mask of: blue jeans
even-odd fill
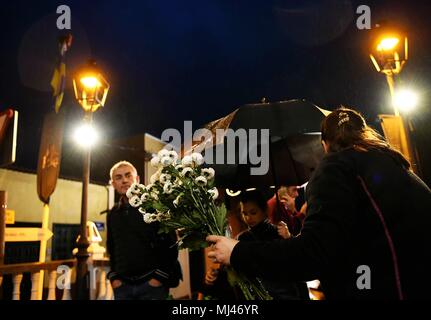
[[[114,296],[115,300],[165,300],[168,298],[169,288],[164,286],[154,287],[150,285],[148,281],[140,283],[129,283],[123,282],[121,286],[114,289]]]

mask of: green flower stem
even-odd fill
[[[214,233],[214,231],[212,227],[211,226],[211,220],[210,222],[207,218],[208,215],[206,214],[207,212],[203,207],[203,206],[201,203],[195,196],[192,189],[189,191],[191,191],[190,193],[197,207],[202,214],[202,216],[206,218],[207,225],[209,229],[210,233],[215,234],[219,234],[217,231],[219,230],[215,230],[216,233]],[[217,223],[215,222],[216,229],[218,229],[217,227]],[[213,218],[215,217],[211,214],[211,215]]]

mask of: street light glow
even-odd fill
[[[389,37],[387,38],[383,38],[380,42],[377,47],[377,51],[388,51],[392,50],[396,47],[399,42],[399,39],[395,37]]]
[[[409,89],[402,89],[400,90],[395,92],[393,99],[393,103],[396,107],[402,111],[407,112],[409,112],[415,108],[418,102],[418,95],[413,91]]]
[[[85,77],[80,79],[81,83],[88,89],[93,89],[97,87],[100,87],[101,85],[97,78],[93,76],[88,76],[90,77]]]
[[[82,147],[86,148],[90,148],[96,144],[98,140],[99,137],[97,131],[91,124],[83,124],[77,128],[74,133],[74,138],[76,143]]]

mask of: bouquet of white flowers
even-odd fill
[[[224,205],[216,205],[215,201],[218,197],[218,192],[214,184],[215,171],[211,168],[203,168],[204,160],[203,156],[197,152],[180,160],[176,152],[163,149],[151,160],[152,166],[157,167],[157,171],[150,179],[150,184],[146,186],[141,184],[133,184],[127,192],[127,196],[131,206],[138,207],[146,223],[158,222],[160,226],[160,232],[168,233],[174,231],[178,232],[179,236],[178,244],[180,248],[188,248],[192,251],[209,246],[205,238],[209,235],[225,235],[227,228],[226,210]],[[246,299],[271,299],[271,298],[258,279],[251,280],[236,272],[232,268],[228,268],[229,281],[231,285],[240,287]]]

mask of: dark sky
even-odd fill
[[[231,112],[240,105],[259,102],[264,96],[269,101],[303,98],[330,110],[342,104],[353,107],[364,113],[368,121],[374,124],[377,114],[391,112],[388,89],[384,77],[376,72],[368,56],[370,32],[356,29],[356,8],[363,3],[371,7],[373,25],[383,19],[400,25],[408,32],[410,45],[410,59],[398,80],[402,84],[413,86],[421,95],[419,109],[411,116],[418,127],[418,138],[425,147],[430,133],[429,86],[431,79],[430,6],[427,2],[397,1],[357,1],[327,0],[323,1],[233,0],[73,1],[18,1],[2,3],[0,14],[0,109],[14,106],[20,113],[20,119],[17,166],[32,170],[36,168],[43,116],[52,109],[49,83],[55,62],[56,38],[60,31],[56,29],[56,7],[63,4],[69,5],[72,12],[72,30],[74,42],[67,59],[69,73],[92,56],[105,71],[111,87],[106,106],[95,114],[95,122],[103,130],[106,141],[146,132],[158,137],[165,128],[183,128],[183,120],[192,120],[195,128]],[[67,114],[68,125],[66,135],[81,116],[80,108],[74,100],[69,79],[63,108]],[[430,154],[422,150],[428,160]]]

